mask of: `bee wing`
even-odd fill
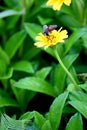
[[[59,27],[56,25],[51,25],[47,28],[49,28],[49,31],[55,30]]]
[[[45,25],[43,27],[44,32],[47,31],[48,31],[48,27],[49,26]]]

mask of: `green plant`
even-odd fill
[[[87,126],[85,125],[87,117],[87,59],[86,61],[87,53],[87,0],[72,0],[71,6],[62,5],[61,10],[55,11],[50,7],[46,6],[47,0],[40,1],[32,0],[4,0],[0,5],[0,113],[1,117],[0,126],[0,130],[36,130],[86,130]],[[36,48],[34,44],[36,42],[35,38],[41,31],[43,34],[43,25],[58,25],[59,29],[61,26],[68,31],[68,37],[63,44],[57,44],[56,47],[48,47],[48,49],[40,48]],[[45,98],[41,99],[41,94]],[[39,100],[39,102],[35,102],[35,100]],[[38,108],[39,105],[40,111]]]

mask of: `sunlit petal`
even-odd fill
[[[56,10],[60,10],[61,6],[64,4],[66,4],[68,7],[71,3],[71,0],[48,0],[46,4],[48,6],[53,6],[53,9]]]
[[[64,5],[65,3],[68,7],[71,3],[71,0],[64,0]]]

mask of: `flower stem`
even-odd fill
[[[62,61],[56,49],[54,51],[57,59],[59,62],[61,66],[64,70],[74,85],[76,90],[80,90],[80,89],[77,84],[75,80],[71,74],[65,66]]]

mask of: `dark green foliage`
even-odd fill
[[[63,5],[60,11],[55,11],[50,7],[46,6],[47,0],[0,0],[0,130],[86,130],[87,128],[85,125],[87,121],[87,0],[73,0],[70,6]],[[67,69],[71,74],[75,80],[78,85],[76,86],[71,81],[69,77],[64,70],[61,65],[57,60],[57,58],[54,52],[55,46],[54,48],[50,47],[46,50],[43,48],[37,48],[33,45],[36,41],[35,37],[41,32],[43,33],[43,24],[52,25],[58,25],[59,28],[62,27],[68,31],[68,37],[63,44],[57,44],[57,51],[63,63]],[[42,106],[42,110],[38,111],[38,106]],[[42,99],[39,94],[46,98]],[[75,87],[80,88],[79,91]],[[47,110],[43,111],[45,107]]]

